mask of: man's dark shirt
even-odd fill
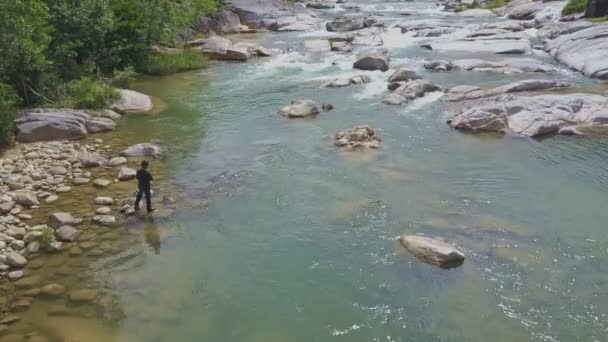
[[[138,181],[138,185],[140,190],[149,190],[151,186],[150,183],[153,179],[152,175],[145,169],[141,168],[137,171],[136,177]]]

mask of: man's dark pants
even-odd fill
[[[139,204],[141,200],[143,195],[145,194],[146,200],[146,207],[148,212],[152,211],[151,200],[151,195],[150,190],[149,188],[145,189],[146,188],[142,189],[140,188],[137,194],[135,204],[135,208],[139,208]]]

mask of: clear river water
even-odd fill
[[[239,37],[283,50],[287,53],[246,63],[212,63],[208,69],[138,82],[134,88],[158,98],[165,105],[158,115],[126,117],[113,136],[127,144],[157,139],[167,148],[163,163],[163,178],[191,203],[169,218],[156,218],[144,223],[145,240],[125,246],[119,253],[89,261],[98,286],[113,296],[120,315],[99,314],[69,325],[84,332],[82,341],[210,341],[214,342],[387,341],[608,341],[608,137],[600,135],[530,139],[493,134],[471,135],[452,130],[445,124],[447,105],[434,93],[402,107],[381,104],[388,73],[364,72],[374,80],[369,84],[339,89],[319,88],[325,80],[359,73],[351,70],[355,54],[305,52],[302,41],[328,35],[321,29],[315,32],[270,33]],[[445,87],[466,84],[488,87],[536,76],[469,72],[431,73],[421,67],[422,59],[455,57],[420,48],[417,39],[389,28],[383,38],[392,58],[391,67],[410,65],[421,75]],[[423,263],[403,251],[396,239],[397,235],[419,233],[445,238],[460,245],[468,257],[462,267],[446,270]],[[381,14],[388,27],[398,20],[433,18],[474,22],[487,19],[454,17],[427,1],[359,1],[363,11]],[[381,150],[341,152],[332,145],[332,135],[341,130],[366,123],[377,129],[384,142]],[[277,115],[277,110],[294,98],[310,98],[336,107],[311,120],[289,120]],[[544,77],[569,80],[579,89],[602,89],[602,85],[555,63],[541,51],[531,55],[556,66],[559,70]],[[340,10],[325,11],[328,18]],[[409,17],[399,16],[400,11],[414,14]]]

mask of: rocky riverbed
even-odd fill
[[[219,203],[229,208],[216,217],[197,216],[196,221],[212,221],[204,239],[209,250],[229,250],[240,258],[214,251],[223,269],[236,269],[252,284],[260,281],[241,268],[244,263],[264,274],[257,264],[271,265],[294,256],[286,254],[260,261],[256,257],[279,234],[266,232],[294,202],[300,206],[281,225],[281,231],[297,225],[298,231],[278,244],[299,240],[320,212],[306,207],[313,202],[325,207],[324,196],[350,196],[333,187],[335,169],[341,172],[336,178],[350,188],[365,187],[365,196],[398,189],[391,207],[384,201],[363,201],[363,210],[348,210],[338,221],[313,241],[321,241],[338,231],[348,247],[339,251],[347,256],[356,245],[354,259],[371,252],[370,274],[390,264],[408,268],[407,280],[421,275],[424,291],[430,281],[443,280],[441,290],[446,292],[462,275],[435,268],[419,268],[420,260],[447,267],[460,266],[470,278],[480,264],[499,272],[487,260],[536,263],[528,240],[543,238],[539,232],[532,239],[528,228],[479,214],[461,218],[468,209],[485,211],[501,199],[487,193],[511,193],[501,188],[503,178],[472,171],[461,172],[470,151],[488,149],[486,137],[460,137],[468,147],[455,156],[446,152],[438,161],[430,158],[440,145],[428,142],[421,158],[411,141],[400,135],[398,129],[408,130],[409,139],[423,140],[429,129],[449,136],[449,127],[469,132],[524,137],[545,137],[549,135],[603,135],[608,122],[607,99],[602,79],[606,79],[604,25],[580,19],[567,21],[559,15],[563,2],[514,1],[497,11],[471,10],[450,14],[461,2],[440,2],[432,20],[404,10],[396,13],[390,3],[370,11],[366,2],[305,1],[291,6],[279,0],[233,2],[234,7],[211,18],[201,18],[194,32],[210,34],[209,38],[192,40],[187,44],[216,60],[251,64],[233,84],[220,77],[235,64],[214,64],[202,74],[225,88],[214,99],[226,125],[255,112],[257,116],[227,140],[201,147],[198,140],[184,149],[183,141],[219,121],[199,122],[194,114],[182,123],[151,114],[155,102],[145,94],[122,89],[122,99],[103,112],[88,112],[60,109],[40,109],[23,112],[17,120],[19,144],[0,156],[0,270],[3,312],[0,335],[18,341],[73,340],[77,329],[63,331],[57,326],[87,326],[99,340],[115,340],[115,336],[92,318],[103,316],[114,322],[125,315],[141,323],[174,324],[191,298],[164,292],[157,299],[142,290],[134,294],[138,301],[157,303],[163,310],[121,309],[120,290],[136,284],[148,291],[154,282],[165,283],[152,277],[113,279],[102,271],[145,264],[143,253],[132,248],[143,242],[156,254],[167,237],[180,232],[163,224],[183,207],[204,206],[219,193],[230,199],[249,179],[248,191],[258,182],[279,194],[252,196],[249,203]],[[143,158],[151,160],[158,185],[153,200],[159,211],[150,218],[133,211],[134,171]],[[367,299],[377,306],[362,309],[386,323],[391,319],[403,323],[404,317],[392,318],[382,306],[372,299],[391,295],[404,279],[385,279],[380,283],[349,279],[360,288],[380,288]],[[335,272],[337,256],[325,255],[332,245],[317,249],[316,259],[298,266],[314,275],[319,269],[342,274],[353,273],[348,267]],[[179,131],[173,142],[165,136],[156,145],[154,134],[115,134],[121,131],[136,130],[140,126]],[[406,115],[431,102],[436,110],[424,115],[442,118],[420,127]],[[261,78],[277,70],[283,76],[263,91],[247,77]],[[179,256],[191,273],[209,266],[205,258]],[[224,238],[234,245],[238,236],[248,236],[240,250],[250,252],[251,263],[224,243]],[[180,280],[192,288],[173,283],[182,293],[209,294],[190,282],[190,276]],[[165,154],[180,160],[180,174],[166,174]],[[405,231],[400,244],[418,259],[386,245]],[[215,289],[220,297],[243,279],[231,279]],[[202,166],[187,164],[199,150],[209,155]],[[167,272],[182,268],[181,264],[169,267],[161,262],[155,272],[171,278]],[[305,173],[318,175],[313,183],[289,167],[295,161]],[[280,95],[252,105],[250,93],[260,96]],[[278,42],[291,39],[296,32],[303,41],[296,46]],[[187,179],[178,191],[170,186],[172,178]],[[439,215],[412,219],[422,210],[427,216],[431,205]],[[208,180],[197,173],[202,167],[217,175]],[[221,111],[230,101],[238,101],[238,110]],[[331,328],[334,336],[360,330]],[[420,55],[403,57],[403,47],[417,51]],[[317,68],[328,75],[306,76],[306,72]],[[444,160],[455,165],[452,172],[443,172]],[[161,93],[176,101],[169,84]],[[486,193],[461,194],[488,185]],[[213,288],[213,271],[202,283]],[[295,303],[299,315],[312,308]],[[300,190],[284,194],[274,186]],[[212,131],[210,141],[226,131]],[[358,302],[339,312],[362,307]],[[190,113],[188,108],[180,107],[174,113]],[[199,307],[217,305],[213,298]],[[258,205],[271,202],[274,211]],[[420,181],[432,176],[437,184]],[[268,125],[262,129],[255,126],[260,120]],[[401,277],[401,268],[388,271]],[[196,99],[200,95],[193,91],[186,96]],[[246,341],[266,340],[255,335]],[[433,336],[418,334],[422,341]],[[395,211],[407,218],[395,219]],[[541,141],[544,147],[556,141]],[[370,327],[377,321],[367,317]],[[359,108],[347,107],[350,100]]]

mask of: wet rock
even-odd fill
[[[306,7],[316,9],[330,9],[335,8],[335,4],[330,2],[307,2],[305,5]]]
[[[423,96],[429,92],[440,91],[443,89],[435,84],[427,80],[420,79],[416,79],[403,83],[396,83],[400,85],[396,87],[393,85],[388,88],[395,90],[393,92],[385,96],[383,103],[391,105],[399,105],[408,103],[415,99]]]
[[[445,52],[452,52],[463,51],[471,53],[483,53],[506,54],[522,54],[530,52],[532,48],[530,40],[522,34],[516,35],[510,32],[509,36],[502,36],[498,35],[489,37],[483,37],[476,39],[469,38],[457,39],[440,39],[426,43],[421,46],[434,50]]]
[[[0,215],[4,215],[8,213],[12,210],[16,203],[14,201],[10,200],[5,202],[0,203]]]
[[[50,243],[47,249],[50,252],[58,252],[62,251],[63,247],[63,242],[59,241],[55,241]]]
[[[402,67],[398,69],[388,78],[388,82],[394,82],[407,81],[420,78],[416,73],[415,71],[406,67]]]
[[[95,204],[100,205],[111,205],[114,203],[114,199],[110,197],[106,197],[100,196],[101,197],[96,197],[94,200]]]
[[[122,167],[118,175],[118,178],[120,181],[124,181],[134,179],[136,176],[136,170],[126,167]]]
[[[56,195],[52,195],[48,196],[45,200],[45,203],[50,204],[51,204],[57,201],[60,198]]]
[[[124,157],[114,157],[116,158],[112,158],[109,162],[108,165],[113,167],[118,166],[126,165],[127,163],[127,159]]]
[[[349,41],[332,41],[330,40],[331,51],[344,52],[350,52],[353,50],[353,46],[351,42]]]
[[[70,242],[75,241],[79,233],[78,230],[71,226],[65,225],[56,229],[55,234],[57,238],[59,241]]]
[[[35,254],[39,253],[41,245],[40,244],[38,241],[33,241],[27,244],[27,253],[30,254]]]
[[[453,61],[453,64],[457,69],[471,71],[488,71],[504,73],[542,72],[551,72],[555,69],[551,66],[530,58],[512,58],[494,62],[477,59],[466,59]]]
[[[97,167],[106,165],[108,161],[104,156],[97,152],[89,152],[84,146],[76,153],[75,158],[82,163],[85,167]]]
[[[78,256],[82,254],[83,253],[81,248],[78,246],[73,246],[69,249],[68,254],[71,256]]]
[[[559,129],[558,134],[563,135],[573,136],[576,135],[585,135],[580,131],[578,130],[576,126],[567,126]]]
[[[60,284],[56,283],[52,283],[42,287],[41,290],[40,294],[43,296],[47,297],[54,298],[58,297],[64,294],[66,290],[64,286]]]
[[[453,66],[451,62],[443,60],[433,60],[424,63],[424,68],[429,70],[438,71],[447,71],[452,70]]]
[[[23,278],[24,274],[24,272],[20,270],[16,271],[13,271],[8,273],[8,278],[12,281],[17,280]]]
[[[376,20],[372,18],[360,17],[340,17],[326,23],[326,27],[327,31],[334,32],[343,32],[360,30],[368,27],[372,27],[376,22]]]
[[[579,24],[575,25],[558,23],[553,31],[545,32],[544,49],[546,51],[557,60],[582,73],[589,77],[603,79],[608,79],[608,43],[605,38],[608,36],[608,24],[591,25],[587,24]]]
[[[20,113],[15,121],[16,131],[15,139],[20,142],[31,142],[57,140],[75,140],[84,138],[87,134],[86,123],[90,118],[88,114],[79,111],[65,110],[43,109],[45,110],[33,110]]]
[[[55,191],[58,193],[65,193],[71,191],[71,187],[67,186],[60,186],[55,189]]]
[[[52,175],[64,175],[67,173],[67,169],[65,167],[61,166],[56,166],[51,168],[47,171]]]
[[[56,305],[52,305],[47,312],[48,315],[51,316],[62,316],[70,314],[68,309],[65,305],[61,304],[54,304]]]
[[[461,86],[456,86],[449,89],[447,93],[453,94],[457,94],[461,95],[462,94],[466,94],[471,92],[480,90],[482,88],[480,88],[476,86],[463,85],[459,85]]]
[[[315,116],[320,113],[318,106],[314,101],[310,100],[303,99],[299,99],[293,101],[288,105],[280,109],[278,113],[283,116],[290,118],[297,118],[310,117]]]
[[[102,215],[106,215],[111,213],[112,209],[109,207],[101,207],[96,209],[96,214]]]
[[[347,87],[347,86],[363,84],[371,82],[371,78],[365,75],[359,75],[348,78],[340,78],[326,83],[321,86],[324,87],[328,87],[332,88],[341,87]]]
[[[97,215],[92,218],[93,223],[103,226],[107,227],[111,227],[115,225],[116,223],[116,219],[114,216],[108,215]]]
[[[36,196],[32,191],[24,190],[19,190],[14,192],[13,199],[17,204],[22,205],[26,207],[36,206],[40,205],[40,204]]]
[[[552,94],[550,95],[522,96],[515,95],[490,98],[480,104],[473,101],[470,105],[475,107],[456,112],[449,124],[455,128],[475,131],[486,130],[502,132],[512,132],[516,134],[533,137],[556,133],[562,128],[576,124],[583,126],[608,125],[608,97],[589,94],[572,94],[562,95]],[[490,122],[496,117],[500,118],[501,125],[478,128],[479,123]]]
[[[127,148],[119,154],[124,157],[135,156],[143,156],[160,157],[162,151],[161,147],[155,144],[149,143],[139,143],[141,144],[132,145]]]
[[[491,89],[485,90],[470,91],[465,94],[450,94],[445,98],[449,101],[455,102],[469,100],[480,99],[503,94],[520,92],[533,91],[569,87],[571,84],[561,81],[537,79],[533,79],[529,80],[524,80],[511,83]]]
[[[21,312],[26,311],[30,307],[32,303],[31,299],[27,298],[21,298],[14,302],[12,306],[11,311],[16,312]],[[28,341],[33,341],[31,337]]]
[[[62,212],[54,213],[49,216],[48,222],[48,226],[54,229],[57,229],[62,226],[74,226],[80,224],[83,220],[79,218],[74,218],[71,214]]]
[[[108,132],[114,130],[116,127],[116,123],[112,120],[107,118],[100,117],[94,118],[87,120],[85,125],[88,133],[93,133]]]
[[[108,180],[104,179],[95,179],[93,183],[95,187],[100,188],[105,188],[112,184],[112,182]]]
[[[357,57],[357,61],[353,64],[353,68],[363,70],[376,70],[387,71],[389,68],[389,64],[390,60],[388,56],[388,50],[384,49],[377,48],[373,49],[367,50],[361,53]]]
[[[462,264],[464,260],[464,253],[454,246],[441,240],[424,236],[412,235],[404,235],[399,238],[399,241],[404,248],[420,259],[440,266],[446,268],[456,267]]]
[[[72,180],[72,183],[77,186],[84,185],[90,182],[90,179],[82,177],[77,177]]]
[[[357,148],[373,148],[375,149],[381,147],[381,139],[377,135],[374,129],[368,126],[358,126],[351,129],[344,131],[340,132],[334,136],[334,143],[337,147],[350,149]]]
[[[6,257],[5,264],[13,268],[22,268],[28,263],[27,259],[23,256],[15,252],[11,252],[7,254],[6,253]]]
[[[204,39],[197,40],[196,43],[200,48],[202,53],[212,59],[230,61],[248,61],[252,56],[247,48],[243,46],[236,46],[228,39],[217,36]],[[187,45],[194,45],[196,42],[188,42]]]
[[[78,289],[80,290],[75,290],[70,293],[69,296],[70,301],[77,303],[86,303],[94,301],[98,295],[98,294],[97,290],[93,289]]]
[[[333,105],[328,103],[324,103],[322,106],[322,110],[325,111],[330,111],[334,109],[334,106]]]
[[[510,19],[519,20],[534,20],[536,13],[543,9],[544,5],[540,2],[530,1],[525,0],[523,1],[515,1],[507,6],[504,14]]]
[[[131,113],[136,113],[147,112],[153,109],[153,105],[152,101],[150,97],[144,94],[135,91],[124,89],[120,89],[120,99],[118,100],[110,106],[110,109],[117,112],[122,114]]]

